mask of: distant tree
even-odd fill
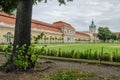
[[[104,41],[104,42],[111,39],[112,32],[108,29],[110,28],[104,27],[99,27],[98,31],[98,35],[97,35],[99,39]]]
[[[55,44],[56,43],[58,39],[55,35],[55,39],[54,37],[55,40]]]
[[[120,33],[117,38],[117,39],[120,43]]]
[[[35,43],[38,43],[39,40],[42,40],[45,35],[44,32],[40,33],[39,35],[35,36],[33,36]]]
[[[117,40],[117,36],[113,33],[111,35],[111,39],[116,40]]]
[[[13,71],[17,68],[14,67],[16,67],[14,63],[14,58],[19,56],[18,55],[18,54],[16,50],[17,50],[17,46],[21,47],[22,46],[26,44],[24,51],[24,55],[23,55],[24,57],[26,52],[27,54],[31,41],[31,22],[32,12],[32,8],[33,4],[37,4],[37,2],[41,2],[43,1],[47,2],[49,0],[0,0],[0,10],[10,14],[11,13],[15,10],[17,10],[16,20],[15,29],[15,36],[14,34],[15,38],[14,36],[13,49],[12,54],[10,60],[7,64],[5,68],[8,71]],[[33,67],[35,67],[31,65],[33,64],[31,61],[31,56],[28,57],[29,64],[27,68],[28,69]],[[61,4],[65,4],[66,2],[66,0],[61,0],[57,0],[60,4],[61,6]],[[67,0],[68,1],[73,1],[71,0]]]

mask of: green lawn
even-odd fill
[[[59,50],[60,47],[61,51],[70,51],[74,50],[77,51],[81,51],[82,52],[86,50],[90,50],[90,48],[92,52],[98,51],[96,52],[101,52],[102,46],[103,48],[103,52],[106,53],[111,53],[115,52],[120,53],[120,44],[113,44],[105,43],[101,43],[97,44],[99,43],[95,44],[83,44],[77,43],[79,44],[33,44],[38,48],[40,48],[46,45],[47,45],[46,49],[50,48],[49,49]]]
[[[85,44],[81,43],[82,44],[78,43],[73,43],[75,44],[33,44],[35,47],[31,49],[34,49],[33,52],[34,50],[34,53],[47,56],[53,56],[58,57],[73,58],[84,59],[99,60],[107,61],[120,62],[120,44],[116,44],[104,43],[83,43]],[[5,51],[4,48],[5,47],[7,46],[5,45],[3,46],[1,46],[0,51]],[[10,52],[12,49],[9,50],[9,51]],[[10,48],[6,49],[8,48],[5,49],[7,50]],[[33,53],[32,51],[31,53]],[[43,47],[45,48],[42,48]]]

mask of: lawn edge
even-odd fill
[[[81,59],[71,58],[57,57],[49,56],[45,56],[41,55],[40,58],[43,59],[57,60],[62,61],[75,62],[82,63],[95,64],[101,65],[112,66],[120,67],[120,63],[118,62],[114,62],[106,61],[102,61],[100,62],[99,60],[95,60]]]
[[[120,62],[116,62],[104,61],[94,60],[82,59],[70,58],[60,57],[48,56],[40,55],[41,60],[42,59],[46,59],[57,60],[62,61],[75,62],[82,63],[95,64],[101,65],[112,66],[120,67]],[[1,54],[4,55],[4,52],[0,52],[0,56]],[[10,53],[6,54],[8,55],[12,54]]]

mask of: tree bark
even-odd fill
[[[10,62],[8,65],[9,65],[9,67],[7,66],[9,69],[14,70],[15,69],[14,60],[13,61],[14,57],[18,57],[16,56],[18,55],[16,51],[16,47],[19,46],[19,47],[25,44],[26,44],[26,53],[27,51],[27,50],[31,42],[31,24],[32,10],[32,0],[18,0],[19,2],[18,1],[17,11],[16,20],[14,38],[13,49]]]
[[[30,43],[31,37],[30,39],[31,35],[31,23],[32,9],[32,0],[19,0],[18,6],[17,9],[16,21],[15,30],[15,35],[14,44],[13,42],[14,48],[12,54],[13,56],[16,55],[16,46],[21,46],[25,44],[28,46],[30,45]]]

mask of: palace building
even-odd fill
[[[55,22],[52,24],[47,23],[45,22],[34,20],[32,20],[31,25],[32,29],[31,27],[31,34],[32,42],[34,42],[34,38],[33,37],[40,35],[42,33],[44,33],[44,35],[42,39],[38,41],[41,43],[62,43],[60,42],[68,43],[72,43],[77,41],[75,40],[90,40],[91,38],[90,34],[82,32],[76,31],[74,27],[68,23],[60,21]],[[13,42],[13,39],[15,27],[15,23],[16,17],[13,15],[9,15],[3,12],[0,12],[0,43],[6,43]],[[90,27],[90,32],[93,33],[94,33],[96,29],[96,25],[95,27],[93,20],[92,23]]]

